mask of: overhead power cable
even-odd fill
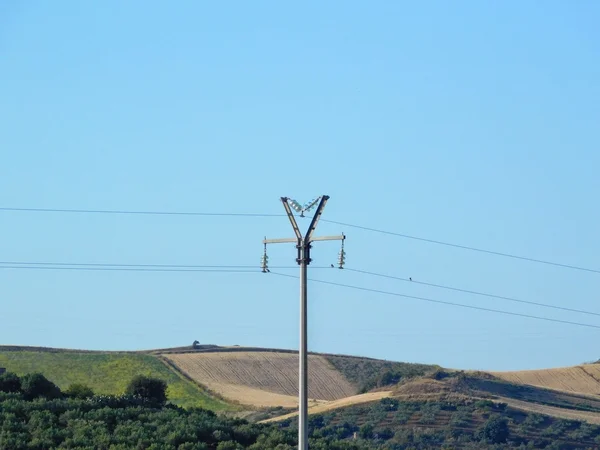
[[[459,244],[433,239],[416,236],[382,229],[326,219],[320,221],[329,223],[381,234],[399,237],[434,244],[476,252],[547,265],[592,273],[600,274],[600,270],[586,267],[535,258]],[[284,217],[286,214],[264,213],[238,213],[216,212],[184,211],[159,211],[125,210],[79,209],[35,208],[0,207],[0,211],[9,212],[65,213],[94,214],[133,215],[176,216],[253,217]]]
[[[176,264],[152,264],[110,263],[87,263],[65,262],[28,261],[24,262],[12,261],[0,261],[0,265],[12,265],[19,266],[23,265],[30,266],[67,266],[84,267],[86,266],[126,268],[130,267],[139,268],[180,268],[193,269],[197,268],[224,269],[250,269],[259,268],[259,265],[198,265]],[[280,266],[277,268],[289,268],[286,266]]]
[[[254,272],[261,267],[257,265],[210,265],[188,264],[144,264],[122,263],[93,263],[41,261],[0,261],[0,269],[7,269],[74,270],[91,271],[95,270],[120,271],[178,272],[228,272],[233,273]],[[492,298],[546,308],[595,316],[600,316],[597,312],[520,299],[445,285],[420,281],[412,279],[353,268],[346,267],[344,270],[365,275],[401,281],[409,283]],[[297,269],[297,265],[290,266],[269,266],[269,268],[278,270]],[[315,269],[330,269],[332,266],[310,266]]]
[[[21,270],[25,269],[34,270],[61,270],[84,271],[112,271],[135,272],[201,272],[224,273],[262,273],[257,267],[255,270],[247,269],[210,269],[208,268],[202,269],[150,268],[145,268],[139,267],[135,268],[129,267],[87,267],[43,266],[27,266],[23,265],[17,266],[4,266],[0,265],[0,269],[16,269]]]
[[[600,270],[567,264],[527,257],[514,254],[506,253],[453,243],[431,239],[380,229],[368,227],[342,222],[324,219],[320,221],[343,226],[388,235],[440,245],[487,254],[531,262],[554,266],[564,268],[582,271],[600,274]]]
[[[470,290],[443,285],[419,281],[414,279],[388,275],[357,269],[348,268],[346,267],[344,270],[367,275],[372,276],[396,280],[432,287],[481,296],[519,303],[532,305],[547,308],[590,315],[596,316],[600,316],[600,313],[548,304],[539,302],[530,301],[504,296]]]
[[[179,272],[200,272],[207,271],[214,272],[221,269],[228,272],[247,271],[254,272],[258,265],[234,265],[174,264],[90,263],[43,261],[0,261],[0,269],[31,269],[82,270],[110,270],[114,271],[119,269],[135,271],[144,271]],[[407,278],[364,270],[347,267],[343,270],[375,277],[401,281],[408,283],[431,287],[496,299],[546,308],[600,317],[600,313],[563,306],[554,305],[484,292],[433,283]],[[297,269],[297,266],[270,266],[270,269],[282,270],[289,269]],[[332,266],[310,266],[315,269],[330,269]]]
[[[0,211],[13,212],[34,212],[88,214],[106,214],[129,215],[151,215],[174,216],[221,216],[244,217],[282,217],[282,214],[247,213],[204,212],[184,211],[152,211],[130,210],[107,210],[85,209],[63,209],[41,208],[24,208],[0,207]]]
[[[58,262],[30,262],[0,261],[0,269],[59,270],[103,271],[170,272],[219,272],[242,273],[248,272],[253,273],[261,273],[260,265],[187,265],[165,264],[127,264],[105,263],[80,263]],[[299,266],[273,266],[274,269],[282,270],[289,269],[297,269]],[[331,266],[315,266],[316,269],[329,269]]]
[[[544,321],[566,324],[591,328],[600,329],[600,326],[591,324],[544,317],[507,311],[469,305],[415,296],[369,288],[322,280],[310,279],[310,281],[318,283],[340,287],[374,293],[405,298],[421,301],[439,304],[476,310],[526,318]],[[270,272],[271,274],[284,277],[293,278],[299,278],[296,276],[274,272]]]

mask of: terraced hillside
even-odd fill
[[[373,392],[350,397],[309,408],[309,414],[319,414],[361,404],[371,404],[377,400],[391,398],[395,402],[407,403],[418,402],[459,403],[471,404],[484,402],[486,404],[505,404],[514,409],[529,413],[542,414],[562,419],[582,421],[600,425],[600,397],[523,385],[519,385],[495,378],[487,374],[470,374],[455,372],[440,379],[430,376],[421,377],[401,383],[390,390]],[[264,422],[276,422],[295,417],[298,411],[293,411],[285,415],[264,420]]]
[[[168,384],[168,398],[175,404],[186,407],[197,406],[217,411],[231,409],[230,405],[211,396],[196,385],[172,370],[154,356],[135,353],[112,353],[38,350],[34,351],[0,350],[0,366],[19,375],[35,372],[40,372],[63,389],[74,383],[83,383],[88,385],[98,394],[122,394],[127,384],[136,375],[147,375],[165,380]]]
[[[568,420],[524,411],[506,404],[488,401],[450,400],[407,401],[394,398],[384,398],[378,401],[342,408],[313,416],[310,420],[312,437],[332,436],[341,437],[353,443],[359,443],[370,440],[375,442],[370,446],[351,448],[404,449],[560,449],[565,450],[596,449],[600,443],[600,426],[594,425],[577,420]],[[297,422],[296,417],[287,417],[279,426],[280,430],[295,429]]]
[[[504,372],[490,372],[496,377],[512,383],[528,385],[571,392],[578,393],[600,395],[600,364],[586,364],[572,367],[548,369]]]
[[[226,398],[244,404],[259,406],[276,406],[293,407],[297,405],[298,365],[297,355],[293,353],[266,351],[238,351],[236,352],[220,352],[168,354],[163,355],[189,377]],[[357,387],[350,383],[325,357],[318,355],[309,355],[309,397],[315,403],[336,400],[357,394]]]
[[[168,384],[168,396],[173,403],[187,407],[198,406],[217,411],[226,411],[270,407],[288,408],[287,412],[297,407],[297,351],[205,345],[198,348],[185,347],[135,352],[105,352],[42,348],[0,347],[0,366],[19,374],[41,372],[63,389],[74,383],[87,383],[97,394],[120,394],[134,375],[142,374],[164,379]],[[555,417],[600,424],[600,364],[589,364],[565,368],[491,373],[446,371],[437,366],[401,363],[340,355],[310,354],[309,359],[309,403],[314,413],[327,411],[389,397],[403,401],[486,399],[507,404],[519,410],[551,415]],[[264,417],[265,411],[254,411]],[[273,417],[272,408],[266,417]]]

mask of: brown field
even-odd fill
[[[506,381],[517,384],[521,384],[552,389],[575,393],[598,395],[600,394],[600,364],[588,364],[571,367],[561,368],[521,371],[505,372],[489,372],[494,376]]]
[[[184,373],[198,383],[226,398],[247,405],[297,407],[298,383],[298,360],[297,355],[290,353],[264,352],[241,352],[221,352],[166,354],[161,355],[173,363]],[[327,401],[337,400],[354,395],[356,390],[324,357],[317,355],[309,355],[309,397],[313,405]]]

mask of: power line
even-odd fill
[[[321,219],[321,221],[342,226],[393,236],[450,247],[519,260],[592,273],[600,274],[600,270],[569,264],[545,260],[470,246],[405,234],[397,232],[343,222],[325,219]],[[213,212],[187,211],[159,211],[123,210],[79,209],[35,208],[0,207],[0,211],[9,212],[27,212],[89,214],[139,215],[172,216],[194,216],[217,217],[284,217],[284,214],[255,213],[235,213]]]
[[[323,222],[349,227],[382,234],[400,237],[440,245],[493,255],[548,265],[582,271],[600,274],[600,270],[567,264],[538,259],[534,258],[484,249],[442,241],[409,235],[401,233],[368,227],[330,220],[322,219]]]
[[[469,305],[421,297],[414,296],[392,292],[369,288],[321,280],[310,279],[310,281],[323,284],[375,293],[411,299],[433,303],[482,311],[514,316],[552,322],[553,322],[591,328],[600,329],[600,326],[591,324],[544,317],[507,311]],[[293,275],[271,272],[271,274],[279,276],[298,279],[298,277]]]
[[[0,269],[59,270],[101,271],[123,271],[146,272],[198,272],[261,273],[259,265],[186,265],[164,264],[126,264],[104,263],[79,263],[57,262],[28,262],[0,261]],[[273,268],[280,270],[291,269],[297,269],[298,266],[273,266]],[[330,266],[315,266],[314,269],[330,269]]]
[[[0,211],[13,212],[30,212],[63,213],[86,214],[105,214],[128,215],[151,215],[174,216],[220,216],[243,217],[282,217],[282,214],[247,213],[230,213],[210,212],[178,211],[159,211],[113,210],[76,209],[62,209],[40,208],[24,208],[0,207]]]
[[[188,264],[143,264],[121,263],[93,263],[34,261],[0,261],[0,269],[26,269],[33,270],[37,269],[74,270],[140,271],[161,272],[223,272],[236,273],[253,272],[260,267],[256,265],[210,265]],[[564,311],[596,316],[600,316],[600,313],[531,301],[450,286],[426,282],[353,268],[345,268],[344,270],[371,276],[395,280],[426,286],[508,301]],[[270,268],[280,270],[295,269],[299,266],[269,266]],[[330,266],[311,266],[316,269],[330,269]]]
[[[407,282],[427,286],[459,292],[482,296],[508,301],[525,304],[554,309],[596,316],[600,316],[600,313],[559,306],[538,302],[524,300],[511,297],[503,296],[482,292],[475,291],[443,285],[425,282],[394,276],[371,272],[359,269],[345,268],[344,270],[368,275]]]
[[[262,273],[257,267],[256,270],[244,269],[207,269],[186,269],[164,268],[140,268],[112,267],[75,267],[53,266],[28,266],[22,265],[20,266],[0,266],[0,269],[11,269],[48,270],[61,270],[84,271],[112,271],[135,272],[195,272],[228,273]]]
[[[0,261],[0,265],[16,265],[45,266],[73,266],[77,267],[81,266],[112,267],[121,267],[126,268],[130,267],[141,268],[166,268],[205,269],[250,269],[259,268],[259,265],[197,265],[175,264],[132,264],[110,263],[84,263],[62,262],[51,262],[39,261],[33,262],[29,261],[25,262],[9,261]],[[281,266],[277,267],[283,269],[296,266]]]

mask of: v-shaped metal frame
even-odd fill
[[[311,263],[310,253],[311,243],[317,241],[345,240],[345,234],[330,236],[313,237],[313,235],[326,203],[330,197],[324,194],[320,200],[319,204],[308,228],[303,237],[295,217],[289,204],[289,198],[285,197],[280,197],[289,220],[296,236],[295,238],[288,238],[264,239],[262,244],[289,243],[297,243],[298,253],[297,263],[302,264],[300,252],[302,246],[305,247],[305,255],[307,265]]]

